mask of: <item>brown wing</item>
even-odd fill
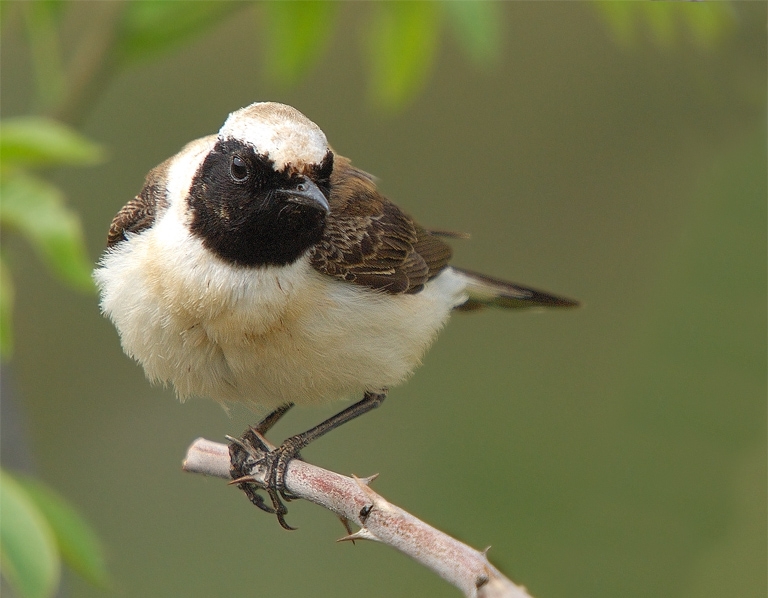
[[[322,240],[311,251],[311,262],[314,268],[325,274],[353,283],[394,294],[419,292],[427,281],[439,273],[447,264],[451,256],[450,247],[414,222],[395,205],[378,193],[371,176],[351,166],[347,159],[336,156],[331,182],[330,212]]]
[[[111,247],[126,239],[126,233],[138,233],[152,226],[159,212],[165,209],[168,205],[166,197],[166,175],[170,159],[148,172],[144,186],[140,194],[128,202],[115,216],[110,226],[107,239],[107,246]]]

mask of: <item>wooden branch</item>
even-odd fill
[[[465,596],[475,598],[531,598],[524,587],[515,585],[489,562],[485,553],[478,551],[432,527],[384,499],[368,486],[373,478],[349,478],[295,459],[288,463],[285,478],[286,488],[292,494],[329,509],[340,517],[359,526],[359,531],[338,540],[372,540],[388,544],[424,565],[461,590]],[[213,476],[231,480],[229,450],[227,445],[199,438],[189,448],[182,467],[185,471]],[[253,470],[253,478],[258,482],[263,482],[263,471]]]

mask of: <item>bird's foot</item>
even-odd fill
[[[230,442],[231,474],[233,480],[255,506],[268,513],[275,514],[281,526],[288,530],[295,530],[284,520],[288,510],[283,501],[289,501],[297,498],[288,491],[285,485],[285,475],[289,461],[294,458],[301,458],[299,452],[301,448],[298,437],[289,437],[280,447],[275,447],[264,438],[258,426],[249,428],[240,439],[229,437]],[[273,506],[268,506],[258,490],[265,490]]]
[[[293,458],[301,459],[299,451],[316,439],[343,424],[379,406],[386,397],[384,391],[377,393],[367,391],[361,400],[303,433],[288,438],[278,447],[274,447],[263,435],[292,407],[291,403],[281,406],[266,417],[256,426],[248,429],[239,440],[229,436],[232,483],[238,485],[246,494],[254,505],[265,511],[276,515],[281,526],[286,529],[294,529],[287,524],[284,517],[288,510],[282,500],[289,501],[297,497],[288,492],[285,483],[285,477],[288,465]],[[272,503],[272,507],[266,504],[263,498],[258,494],[258,490],[266,491]]]

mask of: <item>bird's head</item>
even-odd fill
[[[212,251],[226,261],[241,266],[251,267],[292,263],[320,240],[330,208],[330,178],[333,168],[333,154],[321,129],[294,108],[276,103],[256,103],[231,114],[222,127],[210,151],[204,156],[193,177],[187,198],[191,216],[190,229]]]

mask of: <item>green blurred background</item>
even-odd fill
[[[106,147],[110,158],[100,166],[50,172],[82,219],[91,258],[98,259],[112,215],[142,187],[144,173],[192,139],[216,131],[229,112],[257,100],[277,100],[296,106],[324,130],[335,150],[379,177],[382,190],[426,226],[470,232],[472,240],[454,242],[456,264],[577,298],[584,304],[578,311],[456,314],[411,382],[393,391],[381,409],[319,441],[303,453],[313,463],[347,474],[381,474],[374,487],[392,502],[480,549],[491,544],[490,560],[538,598],[766,596],[766,3],[729,4],[710,36],[691,26],[690,13],[708,5],[676,5],[666,25],[638,15],[625,22],[609,6],[586,3],[510,3],[497,5],[498,53],[478,60],[437,12],[418,82],[401,97],[374,78],[382,49],[372,46],[380,4],[335,5],[326,36],[315,39],[317,62],[303,75],[268,68],[288,31],[263,28],[266,7],[235,11],[210,29],[151,60],[136,63],[108,81],[79,119],[80,131]],[[16,279],[15,350],[4,371],[4,415],[14,409],[13,429],[4,428],[4,462],[10,450],[27,452],[37,474],[77,505],[102,537],[113,584],[106,592],[68,574],[61,591],[67,596],[443,596],[457,593],[434,575],[383,545],[333,543],[344,531],[334,516],[310,504],[291,502],[288,522],[301,528],[289,534],[222,481],[183,474],[179,466],[187,445],[199,435],[216,440],[241,431],[255,416],[198,399],[179,405],[170,389],[149,387],[139,367],[122,354],[116,332],[99,313],[96,296],[72,292],[49,275],[24,240],[10,234],[3,237],[3,253]],[[31,113],[35,91],[22,16],[10,14],[3,24],[1,97],[4,117]],[[71,45],[98,23],[99,3],[75,3],[65,16],[62,39]],[[296,410],[273,431],[273,440],[301,431],[340,408]]]

